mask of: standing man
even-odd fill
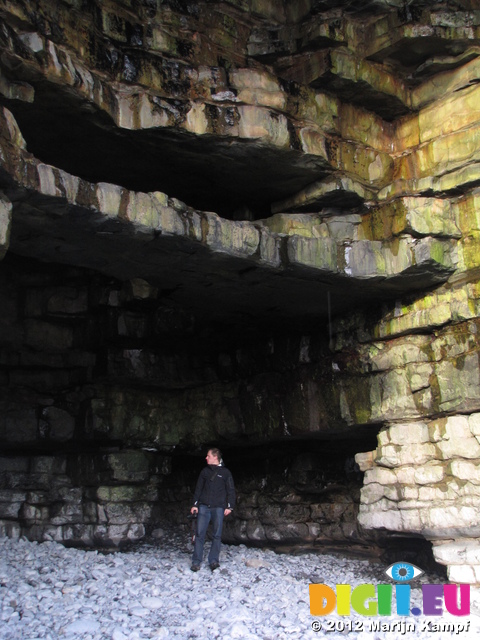
[[[198,571],[202,562],[205,539],[208,526],[211,520],[213,527],[213,538],[208,558],[211,571],[219,568],[219,556],[221,545],[221,539],[224,516],[228,516],[232,511],[235,505],[235,493],[234,484],[231,472],[223,466],[222,456],[220,450],[216,448],[208,449],[206,458],[207,466],[201,472],[197,482],[191,514],[198,513],[196,535],[191,570]]]

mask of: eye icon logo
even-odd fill
[[[385,571],[386,575],[390,578],[397,582],[401,583],[405,583],[410,581],[418,577],[425,572],[414,565],[406,562],[396,562],[388,567]]]

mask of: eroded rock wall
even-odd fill
[[[328,442],[311,444],[303,454],[298,443],[306,433],[317,432],[320,421],[326,432],[334,426],[327,416],[334,405],[334,392],[323,396],[308,383],[311,372],[329,386],[331,375],[323,362],[326,337],[284,336],[257,337],[256,343],[216,342],[193,317],[165,300],[145,280],[120,281],[78,268],[56,268],[10,255],[3,261],[0,294],[3,310],[1,348],[2,386],[0,433],[3,454],[0,458],[0,531],[39,540],[54,539],[65,543],[98,546],[121,545],[144,537],[164,525],[184,527],[196,480],[203,463],[198,454],[208,443],[221,441],[230,449],[226,459],[233,464],[239,497],[238,508],[225,533],[227,540],[255,544],[353,544],[361,548],[375,543],[375,536],[366,536],[357,525],[361,476],[352,465],[355,450],[346,441],[330,454]],[[267,444],[294,437],[297,443],[281,445],[277,452]],[[255,445],[251,453],[245,452],[245,442]]]
[[[13,459],[28,447],[30,460],[17,463],[35,477],[37,461],[58,455],[53,487],[64,482],[63,464],[74,447],[88,445],[108,456],[148,448],[161,458],[176,447],[195,452],[210,441],[232,447],[300,438],[359,437],[380,431],[377,450],[357,458],[366,473],[358,524],[353,525],[357,506],[344,522],[340,516],[332,537],[375,536],[378,531],[423,535],[435,542],[435,557],[449,566],[452,579],[479,581],[476,553],[480,366],[479,364],[479,71],[480,13],[476,2],[1,2],[0,257],[8,250],[1,289],[4,304],[2,345],[2,440]],[[84,476],[69,476],[60,517],[85,518],[85,527],[107,527],[106,537],[116,540],[144,535],[159,514],[140,498],[135,481],[115,478],[115,466],[107,465],[88,495],[78,495]],[[313,542],[329,535],[314,498],[270,495],[262,502],[252,488],[243,524],[229,533],[235,540],[287,539],[295,526],[295,537]],[[10,476],[7,462],[1,496],[10,528],[21,511],[36,516],[35,500]],[[142,481],[154,500],[169,474],[153,463]],[[40,516],[43,528],[76,524],[51,520],[56,517],[50,506]],[[58,265],[28,273],[28,259]],[[273,504],[297,505],[269,519]],[[101,539],[103,529],[87,529],[88,539]]]
[[[66,544],[104,547],[121,545],[141,539],[154,528],[159,487],[165,474],[169,472],[167,459],[138,450],[121,450],[78,453],[52,453],[48,455],[13,455],[0,457],[0,475],[2,488],[0,492],[0,530],[2,534],[14,537],[26,536],[34,540],[54,540]]]
[[[406,531],[421,534],[434,542],[433,553],[441,563],[449,565],[449,577],[452,581],[477,583],[479,575],[478,557],[471,552],[480,534],[478,523],[478,461],[480,457],[479,429],[480,414],[458,415],[425,422],[397,423],[381,431],[378,437],[379,445],[373,453],[357,454],[356,459],[365,473],[359,521],[368,528],[383,528],[393,531]]]

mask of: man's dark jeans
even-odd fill
[[[219,562],[219,556],[221,545],[221,541],[224,513],[224,507],[209,507],[200,503],[196,526],[196,534],[192,564],[199,566],[203,559],[203,553],[205,538],[210,521],[212,522],[213,530],[213,538],[208,558],[209,565],[210,564]]]

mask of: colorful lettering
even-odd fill
[[[350,600],[351,586],[343,584],[336,584],[337,606],[337,611],[338,615],[342,615],[346,616],[350,615]]]
[[[423,601],[423,611],[424,615],[441,615],[443,611],[442,605],[443,585],[433,584],[435,585],[422,585]]]
[[[358,614],[366,616],[390,616],[392,612],[392,600],[393,586],[389,584],[380,584],[376,586],[372,584],[361,584],[352,589],[351,585],[343,584],[336,584],[336,592],[330,587],[324,584],[309,584],[310,598],[310,614],[316,616],[325,616],[333,612],[337,607],[337,614],[343,616],[351,615],[351,607]],[[470,584],[456,585],[427,584],[422,586],[423,604],[423,614],[427,616],[440,616],[443,612],[443,601],[447,611],[451,614],[457,616],[465,616],[470,614]],[[408,616],[412,613],[416,615],[422,613],[416,608],[410,610],[411,586],[406,584],[395,584],[396,610],[397,615]]]
[[[458,616],[470,615],[470,585],[462,584],[463,585],[458,585],[460,590],[460,607],[457,603],[457,585],[453,584],[444,585],[444,595],[445,607],[450,614]]]
[[[379,615],[391,616],[392,589],[392,585],[388,584],[380,584],[377,586],[378,598],[378,611]]]
[[[363,584],[356,587],[352,592],[351,601],[352,606],[356,612],[362,615],[371,616],[377,615],[378,608],[376,600],[370,600],[367,605],[366,601],[370,598],[375,598],[375,588],[373,584]]]
[[[310,611],[311,615],[318,616],[328,615],[330,613],[335,609],[336,601],[336,596],[334,590],[329,586],[322,584],[309,584],[310,602]]]
[[[411,589],[410,585],[404,584],[395,584],[396,602],[396,611],[398,615],[410,615],[410,595]]]

